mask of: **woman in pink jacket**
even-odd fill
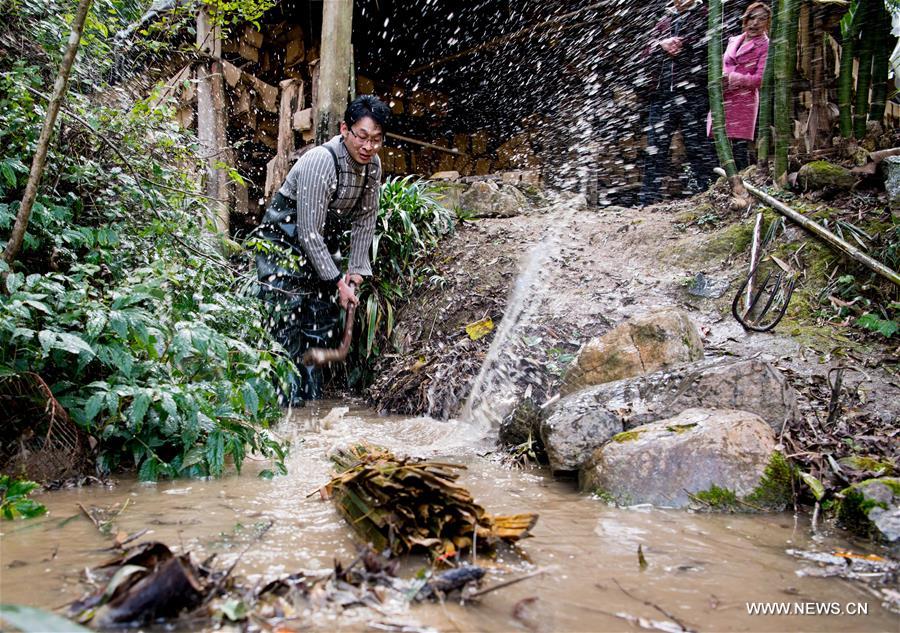
[[[759,102],[759,90],[765,68],[769,42],[767,34],[771,19],[771,9],[762,2],[754,2],[747,8],[742,17],[743,34],[731,38],[723,57],[724,104],[727,136],[731,141],[735,163],[739,170],[749,166],[749,141],[754,140]],[[712,136],[711,116],[707,117],[707,133]]]

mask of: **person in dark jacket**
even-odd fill
[[[652,73],[649,79],[649,105],[647,129],[647,146],[640,200],[643,206],[660,200],[662,180],[670,171],[669,148],[672,136],[676,130],[681,130],[688,164],[691,169],[691,188],[697,192],[707,188],[713,175],[712,170],[717,164],[712,143],[707,139],[705,126],[708,109],[707,76],[707,11],[697,0],[674,0],[674,4],[654,27],[649,44],[644,51]]]
[[[381,166],[378,151],[382,146],[390,109],[373,95],[363,95],[354,100],[346,109],[339,134],[326,143],[303,154],[291,169],[285,181],[273,198],[255,235],[261,239],[256,259],[259,296],[270,305],[271,326],[274,337],[285,348],[300,371],[293,379],[288,399],[291,406],[322,397],[321,370],[313,366],[302,366],[303,353],[311,347],[335,347],[340,337],[337,329],[340,312],[332,299],[336,296],[342,309],[359,302],[354,291],[365,276],[371,276],[370,252],[377,217],[380,188]],[[350,249],[346,274],[340,272],[345,259],[340,252],[340,237],[348,231],[350,235]]]

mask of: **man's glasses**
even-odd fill
[[[353,131],[353,129],[348,127],[348,130],[352,136],[356,139],[360,146],[364,146],[368,143],[374,151],[381,147],[383,143],[383,139],[381,138],[374,139],[367,136],[361,136]]]

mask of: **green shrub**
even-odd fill
[[[434,270],[423,263],[433,252],[442,237],[453,232],[455,218],[453,212],[438,204],[427,180],[419,180],[408,176],[387,178],[381,189],[378,217],[371,252],[373,275],[360,289],[360,308],[357,312],[356,331],[360,333],[351,364],[349,379],[351,385],[367,383],[371,376],[371,367],[387,346],[393,329],[395,309],[410,297],[413,291],[434,279]]]
[[[125,111],[89,103],[84,97],[70,90],[65,103],[118,148],[118,152],[82,125],[65,118],[51,150],[20,258],[8,273],[0,300],[0,373],[37,372],[80,427],[99,440],[97,464],[104,471],[133,466],[144,480],[187,475],[220,475],[230,458],[238,470],[248,450],[274,457],[276,471],[283,472],[284,447],[265,428],[282,416],[273,383],[283,379],[290,365],[274,352],[256,300],[233,292],[240,280],[218,251],[218,244],[207,228],[207,214],[196,176],[202,168],[195,138],[179,129],[166,108],[151,110],[146,100]],[[19,62],[3,66],[0,81],[0,248],[4,247],[27,179],[27,170],[44,115],[44,104],[26,88],[39,81],[41,69]]]
[[[31,518],[39,516],[46,512],[46,507],[40,503],[27,497],[35,489],[40,486],[36,482],[19,479],[14,479],[7,475],[0,475],[0,518],[11,520],[19,517],[24,518]]]

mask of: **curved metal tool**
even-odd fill
[[[785,314],[798,278],[797,272],[782,260],[773,255],[761,259],[751,270],[749,274],[738,290],[732,303],[732,316],[746,329],[759,332],[769,331],[777,325]],[[774,270],[769,270],[761,284],[753,292],[753,284],[760,267],[770,261],[778,267]]]

